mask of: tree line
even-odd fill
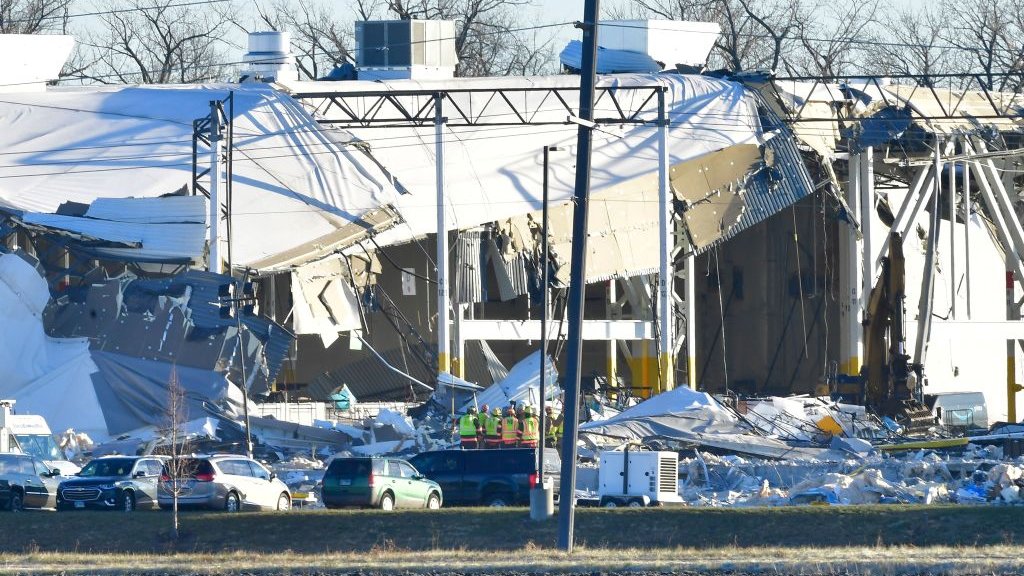
[[[186,83],[229,79],[239,70],[245,31],[289,30],[301,78],[319,78],[354,58],[353,21],[365,19],[443,19],[455,21],[455,46],[459,61],[456,73],[461,76],[522,75],[557,72],[558,28],[547,27],[538,0],[233,0],[101,0],[86,5],[83,0],[5,0],[0,3],[0,33],[72,33],[79,40],[75,53],[62,74],[66,79],[89,83]],[[771,71],[781,76],[914,75],[977,73],[987,87],[998,90],[1018,89],[1024,82],[1024,0],[935,0],[918,7],[902,7],[876,0],[857,2],[827,2],[823,0],[621,0],[609,6],[606,0],[604,18],[654,18],[718,22],[722,28],[708,67],[736,72]]]

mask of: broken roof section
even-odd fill
[[[74,289],[52,302],[46,281],[28,256],[0,252],[0,314],[4,319],[4,329],[0,331],[0,362],[4,377],[0,381],[0,397],[16,399],[21,412],[43,415],[55,430],[74,429],[99,441],[147,426],[166,426],[165,407],[172,370],[187,395],[187,419],[214,416],[233,419],[242,399],[237,383],[242,383],[241,366],[246,365],[245,386],[254,394],[264,392],[285,358],[293,336],[274,323],[244,314],[240,320],[221,320],[216,299],[218,286],[230,278],[203,272],[190,272],[162,280],[141,280],[128,275],[113,279],[94,278],[87,286]]]
[[[1018,132],[1024,124],[1024,97],[1018,93],[993,91],[984,86],[979,78],[965,79],[970,84],[959,89],[931,86],[926,83],[942,79],[914,78],[901,78],[894,82],[887,79],[851,76],[830,82],[798,80],[751,81],[750,85],[757,87],[765,98],[774,104],[777,112],[791,119],[792,129],[799,139],[826,159],[834,159],[837,146],[844,136],[867,137],[873,141],[864,145],[875,145],[898,139],[910,123],[928,133],[945,135],[961,132],[985,131]]]
[[[65,201],[89,206],[99,199],[158,197],[192,184],[193,120],[209,115],[210,102],[234,94],[234,122],[232,252],[234,265],[271,271],[325,256],[365,234],[368,229],[382,230],[394,224],[395,216],[387,207],[398,195],[386,174],[363,152],[347,144],[348,136],[340,131],[322,129],[298,103],[270,87],[256,84],[80,88],[0,96],[0,146],[5,152],[0,171],[0,208],[17,216],[36,213],[28,219],[94,240],[111,240],[110,221],[121,222],[120,230],[129,227],[125,212],[109,205],[103,218],[86,213],[72,221],[39,215],[56,213]],[[113,235],[124,247],[146,250],[159,243],[141,233]]]
[[[549,189],[552,208],[568,204],[573,192],[577,127],[565,121],[578,110],[579,76],[566,75],[541,77],[477,78],[432,81],[346,82],[289,82],[284,84],[330,123],[338,123],[367,143],[372,153],[395,174],[409,192],[395,203],[405,222],[377,236],[378,245],[403,243],[436,232],[437,203],[432,101],[443,93],[445,158],[445,195],[451,228],[465,230],[482,224],[503,223],[541,210],[544,146],[557,146],[564,151],[550,154]],[[713,78],[675,74],[630,74],[600,77],[594,115],[604,123],[594,131],[591,214],[592,235],[614,245],[602,247],[602,255],[619,254],[599,260],[600,265],[588,267],[587,278],[592,281],[615,275],[633,275],[657,269],[657,227],[657,223],[658,91],[664,90],[669,127],[669,164],[674,167],[736,145],[751,145],[758,148],[757,166],[764,166],[763,145],[773,139],[762,124],[764,111],[756,96],[738,83]],[[734,196],[740,199],[739,213],[750,215],[724,224],[720,218],[711,227],[735,233],[771,214],[756,208],[787,204],[810,192],[808,178],[798,179],[799,197],[775,202],[746,195],[743,184],[751,174],[746,165],[729,173],[738,184]],[[790,169],[807,175],[801,162]],[[511,227],[523,230],[523,223],[511,222]],[[715,234],[707,244],[723,239]]]

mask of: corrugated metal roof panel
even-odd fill
[[[202,196],[168,196],[153,198],[98,198],[92,202],[85,214],[89,218],[115,221],[153,224],[178,223],[196,223],[205,224],[207,215],[207,199]]]
[[[182,294],[187,285],[192,291],[189,303],[190,320],[195,327],[208,330],[237,330],[237,320],[223,318],[220,312],[219,299],[220,287],[228,282],[235,282],[237,292],[242,290],[242,284],[240,280],[206,271],[193,269],[172,277],[163,279],[142,279],[132,282],[124,291],[142,290],[160,294]],[[243,314],[241,320],[250,334],[261,343],[268,373],[265,377],[258,377],[253,383],[253,392],[257,394],[265,392],[270,382],[275,380],[284,362],[289,356],[290,348],[295,336],[281,326],[265,318]],[[233,346],[237,349],[237,341]]]
[[[144,262],[191,261],[200,259],[205,251],[206,229],[204,222],[151,223],[144,220],[121,221],[42,213],[26,213],[19,218],[27,225],[43,227],[58,233],[67,233],[73,236],[83,237],[89,250],[97,254],[119,259],[123,258]],[[113,244],[106,246],[89,243],[96,240]]]

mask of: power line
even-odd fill
[[[43,16],[36,18],[10,19],[2,21],[5,24],[28,23],[33,23],[51,20],[65,20],[77,18],[107,15],[155,10],[163,10],[176,7],[185,7],[206,5],[229,2],[233,0],[196,0],[196,1],[180,3],[171,3],[162,5],[144,6],[138,6],[130,8],[116,9],[83,13]]]
[[[819,38],[796,36],[787,36],[782,40],[801,40],[811,42],[817,42],[829,44],[843,44],[900,48],[913,48],[936,49],[959,50],[973,52],[981,52],[998,51],[1017,55],[1017,51],[1008,48],[996,47],[989,48],[978,46],[960,46],[953,44],[929,44],[872,40],[853,37],[843,38]],[[603,27],[626,28],[674,32],[680,31],[672,28],[663,28],[606,22],[600,22],[599,25]],[[734,36],[753,39],[776,40],[770,34],[764,34],[736,32],[729,34]],[[687,30],[686,33],[695,34],[712,34],[718,36],[724,33],[699,30]]]

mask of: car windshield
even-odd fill
[[[112,458],[108,459],[94,460],[89,463],[79,472],[79,476],[84,477],[116,477],[129,475],[135,462],[135,459],[121,458]]]
[[[23,435],[15,435],[18,444],[23,452],[43,460],[66,460],[65,456],[50,434],[25,434]]]

